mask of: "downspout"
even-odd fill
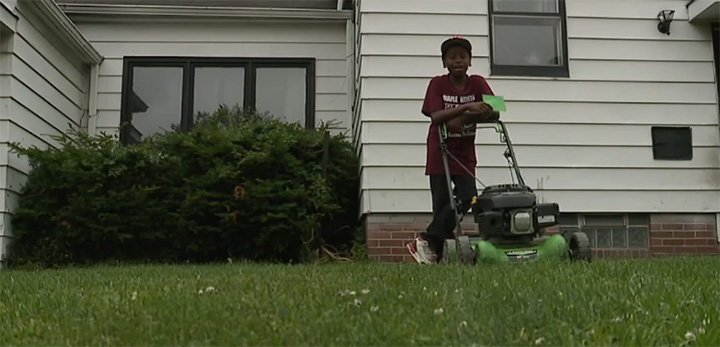
[[[93,136],[97,135],[97,108],[98,90],[99,68],[99,64],[92,64],[90,74],[90,84],[88,94],[88,135]]]

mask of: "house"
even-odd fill
[[[558,202],[564,214],[558,229],[583,229],[591,236],[596,256],[640,257],[670,254],[720,254],[720,136],[718,95],[720,0],[658,0],[626,1],[550,0],[530,2],[467,0],[3,0],[0,55],[1,142],[15,141],[53,146],[46,134],[65,132],[68,123],[92,133],[117,133],[128,144],[170,127],[190,128],[196,111],[211,111],[220,103],[236,103],[279,114],[310,127],[321,121],[338,120],[336,131],[349,133],[358,148],[362,163],[361,217],[367,230],[369,252],[374,258],[390,261],[409,261],[403,245],[429,222],[430,202],[427,178],[423,174],[428,121],[419,111],[429,77],[444,73],[439,54],[439,43],[453,35],[465,35],[474,45],[472,72],[486,76],[496,93],[508,100],[508,112],[504,115],[526,180],[544,201]],[[492,130],[481,130],[477,138],[479,178],[486,184],[506,183],[510,179],[499,138]],[[8,220],[29,165],[7,152],[7,145],[2,145],[3,218],[0,242],[11,240]],[[667,11],[675,11],[667,31]]]

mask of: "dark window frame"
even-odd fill
[[[244,87],[243,108],[248,109],[255,107],[256,97],[256,68],[306,68],[305,128],[310,129],[315,128],[316,80],[316,58],[261,58],[239,57],[235,58],[219,57],[204,57],[130,56],[124,56],[123,61],[123,69],[121,94],[120,141],[125,144],[129,139],[131,128],[129,127],[132,114],[129,97],[132,90],[132,84],[135,67],[179,67],[183,69],[180,131],[187,131],[192,128],[193,123],[195,67],[235,67],[244,69]]]
[[[565,0],[557,0],[558,11],[556,13],[534,12],[516,12],[494,11],[494,0],[488,0],[488,6],[490,73],[491,76],[509,76],[542,77],[569,78],[569,66],[568,43],[567,24],[566,7]],[[494,57],[494,20],[495,16],[534,17],[543,17],[547,18],[560,19],[561,27],[561,44],[562,54],[561,59],[562,65],[558,66],[536,66],[510,65],[496,64]]]

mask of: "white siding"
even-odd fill
[[[504,117],[527,183],[538,190],[542,200],[559,202],[562,211],[585,212],[720,212],[720,140],[718,134],[718,110],[710,29],[708,25],[687,23],[686,0],[652,1],[648,0],[612,1],[567,0],[568,47],[570,62],[570,78],[490,77],[487,0],[361,0],[359,17],[358,102],[359,124],[355,132],[362,156],[362,200],[364,213],[430,212],[429,180],[424,176],[425,142],[429,121],[419,113],[426,86],[432,76],[445,73],[439,55],[440,42],[452,35],[465,35],[474,45],[472,72],[486,76],[495,92],[506,97],[508,109]],[[653,161],[650,133],[650,125],[690,125],[693,131],[694,157],[691,161]],[[498,135],[492,130],[481,130],[477,138],[479,178],[486,184],[511,182]],[[657,13],[665,9],[676,9],[670,37],[657,32]]]
[[[345,21],[330,24],[293,22],[289,23],[267,23],[238,20],[230,22],[214,20],[205,22],[175,22],[87,23],[77,22],[78,27],[93,45],[105,58],[99,69],[97,132],[115,133],[120,123],[121,92],[123,69],[123,56],[189,56],[212,57],[316,57],[316,122],[333,120],[340,123],[341,131],[349,128],[346,29]]]
[[[71,128],[83,127],[86,113],[89,68],[66,47],[57,44],[60,40],[59,36],[51,30],[30,10],[21,1],[17,6],[18,19],[14,34],[3,33],[0,55],[0,137],[0,222],[0,238],[9,235],[9,215],[17,206],[20,191],[30,169],[27,159],[9,152],[8,143],[17,142],[24,146],[36,146],[43,149],[57,144],[50,136],[60,135]]]

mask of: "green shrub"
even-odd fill
[[[351,249],[357,233],[358,160],[351,144],[341,135],[331,136],[328,140],[329,161],[324,162],[325,126],[315,130],[306,130],[300,126],[242,111],[238,108],[222,107],[212,115],[201,114],[194,128],[188,132],[171,132],[155,135],[135,145],[124,146],[113,137],[106,135],[92,137],[76,131],[56,138],[60,144],[57,149],[41,150],[34,147],[27,148],[14,144],[12,149],[28,158],[32,168],[12,220],[13,239],[6,260],[9,266],[34,263],[50,266],[69,264],[89,264],[112,261],[193,262],[213,262],[234,259],[291,262],[306,261],[317,255],[324,244],[346,251]]]

